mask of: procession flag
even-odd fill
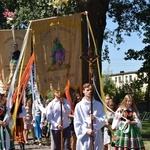
[[[70,82],[73,86],[77,86],[82,84],[82,67],[79,57],[82,52],[81,37],[81,14],[72,14],[74,15],[62,16],[55,17],[49,18],[36,20],[31,22],[31,27],[33,34],[33,44],[35,56],[36,76],[36,80],[38,88],[38,90],[42,95],[46,95],[47,91],[48,93],[50,83],[52,83],[54,89],[55,88],[56,88],[58,84],[59,83],[61,91],[64,91],[67,80],[71,81]]]
[[[9,86],[12,80],[12,77],[14,73],[16,68],[17,62],[19,55],[21,52],[23,41],[25,36],[26,30],[15,30],[15,35],[16,43],[14,43],[13,39],[12,32],[11,30],[0,30],[0,46],[1,44],[0,53],[0,68],[2,77],[2,81],[5,86]],[[23,69],[23,71],[30,58],[31,54],[31,33],[30,31],[27,41],[26,50],[25,61],[24,59]],[[15,52],[15,44],[17,44],[18,46],[18,50],[19,51]],[[18,74],[15,81],[17,84],[18,80]],[[14,59],[15,57],[16,61]]]

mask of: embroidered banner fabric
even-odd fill
[[[0,30],[0,46],[1,44],[0,53],[0,68],[2,76],[2,80],[5,86],[9,84],[10,84],[11,80],[17,64],[17,59],[18,61],[19,57],[21,50],[22,45],[26,31],[27,30],[15,30],[15,35],[16,43],[14,43],[12,34],[12,30]],[[31,33],[28,38],[26,49],[24,57],[24,63],[23,68],[25,68],[30,58],[31,54]],[[19,76],[19,74],[16,78],[16,83],[17,83]],[[17,44],[17,48],[16,45],[13,44]]]
[[[33,43],[35,56],[36,76],[36,80],[39,92],[43,95],[44,94],[49,91],[50,87],[50,84],[52,84],[53,88],[57,88],[59,84],[59,87],[62,92],[63,91],[68,80],[70,81],[71,85],[71,86],[78,87],[78,85],[82,84],[81,81],[82,79],[81,74],[81,61],[79,57],[81,54],[81,14],[74,14],[76,15],[62,16],[61,16],[50,18],[45,19],[37,20],[31,22],[31,26],[33,34]]]

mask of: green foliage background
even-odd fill
[[[105,41],[112,44],[119,50],[119,44],[124,42],[124,35],[128,36],[132,36],[132,33],[135,32],[140,36],[142,33],[144,36],[143,42],[147,45],[141,50],[135,50],[131,49],[126,51],[126,55],[125,59],[128,60],[134,59],[137,60],[143,60],[143,65],[139,72],[139,76],[141,72],[146,72],[147,76],[145,77],[140,76],[141,78],[141,82],[148,84],[147,91],[147,98],[150,99],[150,44],[149,46],[150,40],[150,2],[146,0],[132,0],[134,1],[128,0],[68,0],[68,6],[63,4],[60,9],[61,13],[60,15],[65,15],[83,12],[88,10],[88,13],[96,43],[98,51],[99,59],[99,63],[102,70],[102,61],[106,60],[110,62],[109,55],[110,50],[107,44],[102,50],[103,42]],[[6,24],[6,20],[3,16],[3,12],[7,9],[11,11],[16,11],[17,15],[17,21],[15,25],[17,29],[23,28],[27,28],[30,20],[33,20],[50,17],[58,15],[56,9],[48,5],[49,0],[7,0],[0,0],[0,29],[10,29],[11,27],[10,25]],[[106,29],[107,19],[112,19],[112,22],[116,24],[116,28],[112,30],[110,29]],[[91,46],[93,50],[94,48],[92,40],[91,39]]]

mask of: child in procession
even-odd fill
[[[145,149],[143,141],[140,130],[141,126],[141,123],[139,119],[139,113],[136,106],[133,98],[132,95],[128,94],[124,96],[124,98],[116,112],[115,115],[112,126],[112,128],[117,130],[116,133],[116,138],[114,150],[130,150],[128,149],[137,150],[145,150]]]

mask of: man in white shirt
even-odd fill
[[[63,150],[70,150],[70,124],[68,115],[71,113],[71,109],[70,104],[68,100],[62,97],[61,96],[60,90],[55,89],[54,91],[54,95],[55,97],[48,105],[46,109],[46,114],[47,118],[51,125],[52,138],[54,143],[53,147],[52,145],[52,150],[61,150],[63,146]]]

